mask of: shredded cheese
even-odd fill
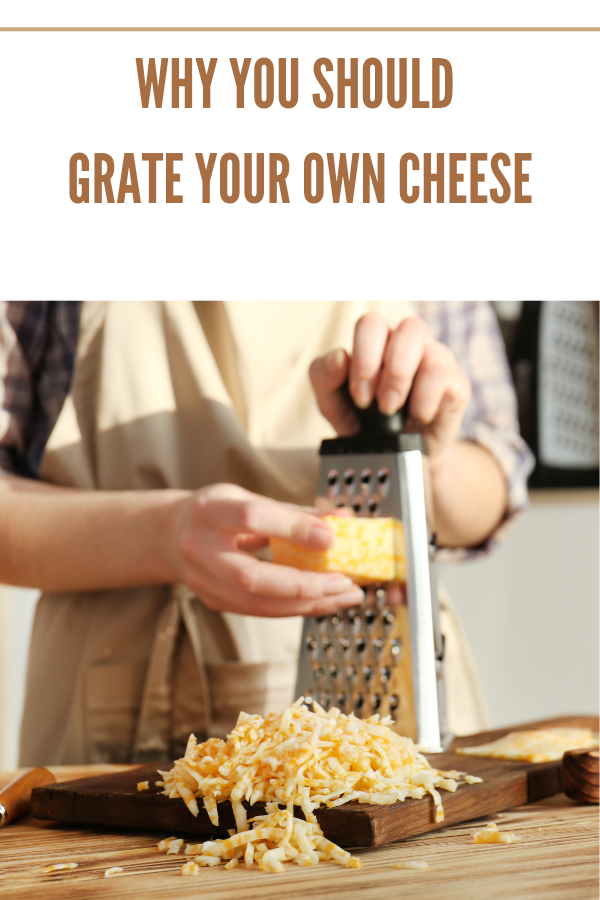
[[[77,863],[69,862],[71,863],[59,863],[53,864],[45,868],[45,873],[48,874],[52,873],[56,871],[65,870],[69,870],[74,869],[78,867]]]
[[[124,871],[123,867],[116,866],[107,869],[104,873],[104,877],[112,877],[117,876]]]
[[[326,712],[315,702],[311,713],[300,699],[280,715],[259,716],[240,713],[236,727],[225,741],[214,737],[198,745],[194,736],[190,736],[184,757],[177,760],[170,772],[162,772],[165,796],[183,799],[194,816],[197,812],[200,798],[213,824],[219,826],[218,803],[230,799],[236,822],[238,837],[249,828],[243,803],[274,802],[291,810],[300,806],[308,822],[316,822],[313,811],[321,805],[335,807],[351,801],[381,805],[431,795],[435,805],[435,822],[441,822],[445,816],[438,789],[455,792],[461,772],[439,772],[433,768],[411,739],[397,735],[389,727],[392,718],[375,715],[364,721],[333,708]]]
[[[522,839],[513,832],[500,832],[495,823],[489,823],[484,831],[478,831],[473,833],[473,843],[477,844],[491,843],[508,844],[519,841]]]
[[[495,741],[477,746],[457,748],[455,752],[464,755],[527,761],[535,763],[560,760],[566,751],[571,750],[598,746],[598,737],[593,735],[590,730],[582,728],[551,728],[553,729],[530,730],[511,732]]]
[[[147,781],[144,781],[137,783],[137,790],[138,792],[146,790],[149,790],[149,782]]]

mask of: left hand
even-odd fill
[[[358,407],[367,408],[376,397],[381,412],[391,415],[403,406],[411,391],[406,426],[408,431],[423,433],[431,457],[438,455],[457,439],[471,393],[470,380],[459,366],[452,352],[444,345],[432,338],[425,320],[410,316],[393,329],[380,314],[368,313],[357,321],[351,357],[342,349],[333,350],[323,357],[315,359],[310,367],[309,373],[320,411],[341,436],[353,434],[359,429],[355,414],[339,389],[348,379],[350,394]]]

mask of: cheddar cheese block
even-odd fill
[[[331,516],[323,519],[332,529],[335,535],[334,545],[327,551],[311,550],[289,541],[277,538],[270,539],[273,562],[305,570],[342,573],[348,576],[358,585],[394,581],[406,582],[405,546],[402,522],[394,518],[363,518]]]
[[[473,756],[525,761],[536,763],[560,760],[566,751],[598,746],[598,736],[592,734],[591,730],[580,728],[564,728],[558,727],[553,729],[526,730],[510,733],[492,742],[472,747],[460,747],[455,750],[459,754]]]

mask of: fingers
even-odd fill
[[[316,516],[293,507],[241,490],[238,496],[223,496],[217,497],[209,492],[197,498],[198,509],[197,513],[200,523],[211,529],[235,534],[254,535],[265,538],[276,537],[287,539],[311,549],[323,550],[330,547],[334,539],[333,533],[329,526]]]
[[[350,363],[349,384],[350,392],[354,401],[359,408],[367,408],[373,400],[379,379],[382,362],[390,331],[387,321],[381,315],[370,313],[358,320],[355,329],[352,358]]]
[[[390,416],[403,406],[407,398],[416,373],[421,363],[426,346],[432,340],[426,322],[416,317],[411,317],[404,320],[389,337],[383,360],[383,368],[377,389],[377,399],[380,410]]]
[[[358,423],[354,413],[348,403],[346,398],[340,393],[340,389],[348,377],[349,365],[348,355],[344,349],[336,349],[324,356],[314,360],[309,369],[309,375],[320,412],[332,425],[339,435],[349,435],[357,431]]]
[[[346,597],[342,595],[335,598],[324,598],[305,600],[287,600],[283,601],[272,598],[232,593],[228,596],[226,604],[221,596],[214,595],[207,591],[198,590],[194,585],[190,584],[192,588],[209,608],[228,611],[246,615],[274,618],[296,616],[321,616],[330,615],[344,608],[355,605],[357,601],[351,596]]]

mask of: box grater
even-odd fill
[[[320,449],[321,462],[316,505],[321,510],[350,505],[358,516],[390,516],[401,520],[405,534],[407,575],[405,585],[379,583],[365,588],[362,606],[323,617],[307,617],[304,621],[295,695],[315,699],[325,708],[335,707],[365,719],[377,712],[395,719],[394,731],[410,737],[431,752],[441,750],[449,741],[446,723],[444,675],[444,640],[440,630],[438,602],[433,569],[435,542],[427,526],[422,456],[426,451],[422,436],[403,431],[403,411],[389,417],[380,413],[375,404],[367,410],[355,409],[361,428],[357,435],[324,440]],[[404,601],[395,605],[389,602],[400,593]]]

